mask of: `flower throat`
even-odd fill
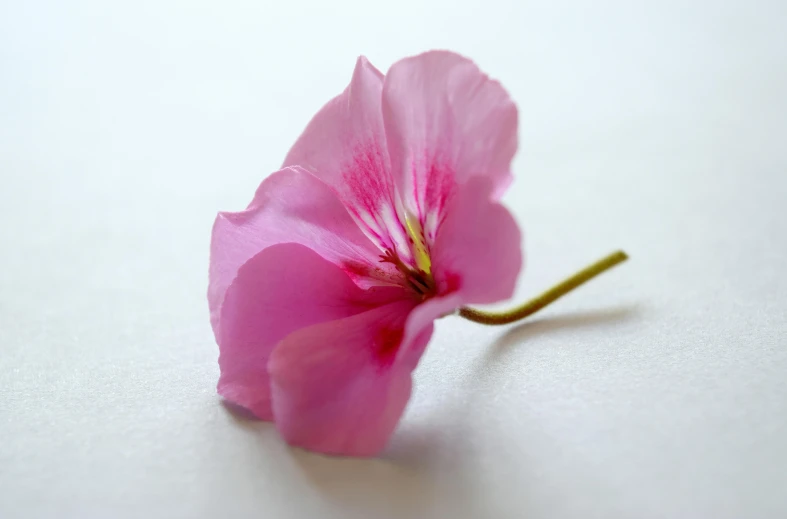
[[[404,264],[397,254],[390,249],[380,256],[380,262],[393,264],[404,277],[407,286],[411,289],[424,300],[428,299],[436,294],[436,285],[431,273],[419,268],[413,269]]]

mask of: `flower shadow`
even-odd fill
[[[478,500],[479,477],[471,467],[476,467],[472,446],[449,431],[463,431],[467,414],[461,410],[472,400],[476,384],[482,384],[497,371],[490,366],[499,362],[512,347],[521,347],[529,338],[572,329],[597,328],[632,320],[641,312],[638,306],[631,305],[597,310],[536,318],[505,330],[470,370],[465,392],[454,401],[449,401],[438,411],[441,416],[415,417],[397,430],[390,445],[379,457],[366,459],[320,455],[297,448],[284,447],[281,453],[290,462],[289,466],[298,473],[303,484],[333,506],[358,512],[364,517],[379,517],[394,514],[403,517],[424,517],[434,511],[435,503],[446,509],[446,517],[459,515],[484,516],[487,502]],[[224,406],[239,425],[248,426],[253,417],[225,401]],[[446,494],[452,496],[450,500],[445,499]]]
[[[376,517],[386,511],[396,510],[397,515],[405,517],[421,517],[434,501],[434,474],[424,466],[414,466],[394,460],[384,454],[379,458],[330,457],[294,448],[290,450],[294,461],[311,487],[329,501],[339,504],[343,508],[364,511],[363,516]]]
[[[364,516],[376,517],[386,510],[396,510],[398,514],[408,517],[421,517],[434,500],[433,494],[435,474],[425,461],[425,456],[434,446],[431,433],[425,445],[420,430],[416,435],[418,439],[414,444],[411,440],[416,439],[408,431],[403,435],[401,430],[395,435],[392,446],[376,458],[358,458],[323,455],[281,444],[281,450],[275,447],[288,461],[281,461],[285,465],[291,467],[300,475],[299,479],[309,488],[329,501],[343,508],[364,511]],[[235,425],[256,435],[266,432],[278,437],[272,423],[260,421],[243,408],[223,399],[221,404]],[[284,441],[277,437],[276,443]]]
[[[466,408],[468,401],[472,401],[479,392],[474,389],[481,385],[486,384],[489,377],[493,377],[498,371],[492,367],[514,347],[522,347],[524,342],[533,337],[572,329],[593,328],[615,325],[634,320],[641,312],[641,306],[633,304],[602,309],[536,318],[511,327],[503,332],[497,340],[490,344],[483,355],[474,362],[474,366],[468,371],[467,380],[459,384],[465,391],[453,402],[446,402],[440,411],[440,418],[431,415],[427,423],[417,423],[397,432],[393,443],[386,452],[387,456],[400,464],[419,469],[427,470],[438,462],[443,464],[445,459],[451,459],[455,469],[461,469],[463,452],[451,443],[450,435],[446,435],[446,424],[450,424],[457,429],[461,429],[463,420],[467,419]],[[431,424],[440,423],[442,428],[436,430]]]
[[[599,327],[629,321],[637,317],[641,312],[641,307],[635,304],[583,312],[577,312],[549,317],[537,318],[524,322],[509,329],[493,343],[485,355],[485,361],[489,363],[494,361],[512,347],[520,345],[529,338],[536,336],[569,329],[588,328]]]
[[[260,420],[253,415],[255,414],[241,406],[222,398],[220,402],[229,415],[237,425],[242,426],[251,423],[260,422]]]

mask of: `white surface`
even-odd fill
[[[504,518],[774,518],[787,516],[787,121],[787,5],[783,2],[456,2],[311,2],[310,3],[2,2],[0,20],[0,517]],[[616,247],[626,248],[633,260],[568,297],[522,327],[488,329],[455,318],[443,319],[417,372],[414,398],[388,450],[380,460],[331,459],[287,449],[270,426],[235,419],[215,396],[217,350],[210,333],[205,297],[209,230],[217,209],[242,209],[265,174],[275,169],[311,115],[348,82],[357,53],[364,53],[383,70],[400,57],[434,47],[452,48],[473,58],[510,90],[521,110],[521,150],[515,165],[517,180],[506,199],[526,231],[527,268],[517,297],[522,300]]]

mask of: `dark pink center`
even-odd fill
[[[414,269],[406,265],[398,256],[395,251],[388,249],[385,253],[380,256],[380,262],[385,262],[392,263],[403,276],[405,281],[404,286],[414,291],[421,300],[426,300],[436,295],[437,288],[433,278],[430,274],[420,269]]]

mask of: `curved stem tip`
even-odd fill
[[[515,308],[501,312],[493,312],[464,307],[459,310],[460,316],[471,321],[488,325],[502,325],[512,323],[530,316],[576,288],[604,272],[628,259],[628,255],[620,250],[614,252],[583,269],[534,298]]]

